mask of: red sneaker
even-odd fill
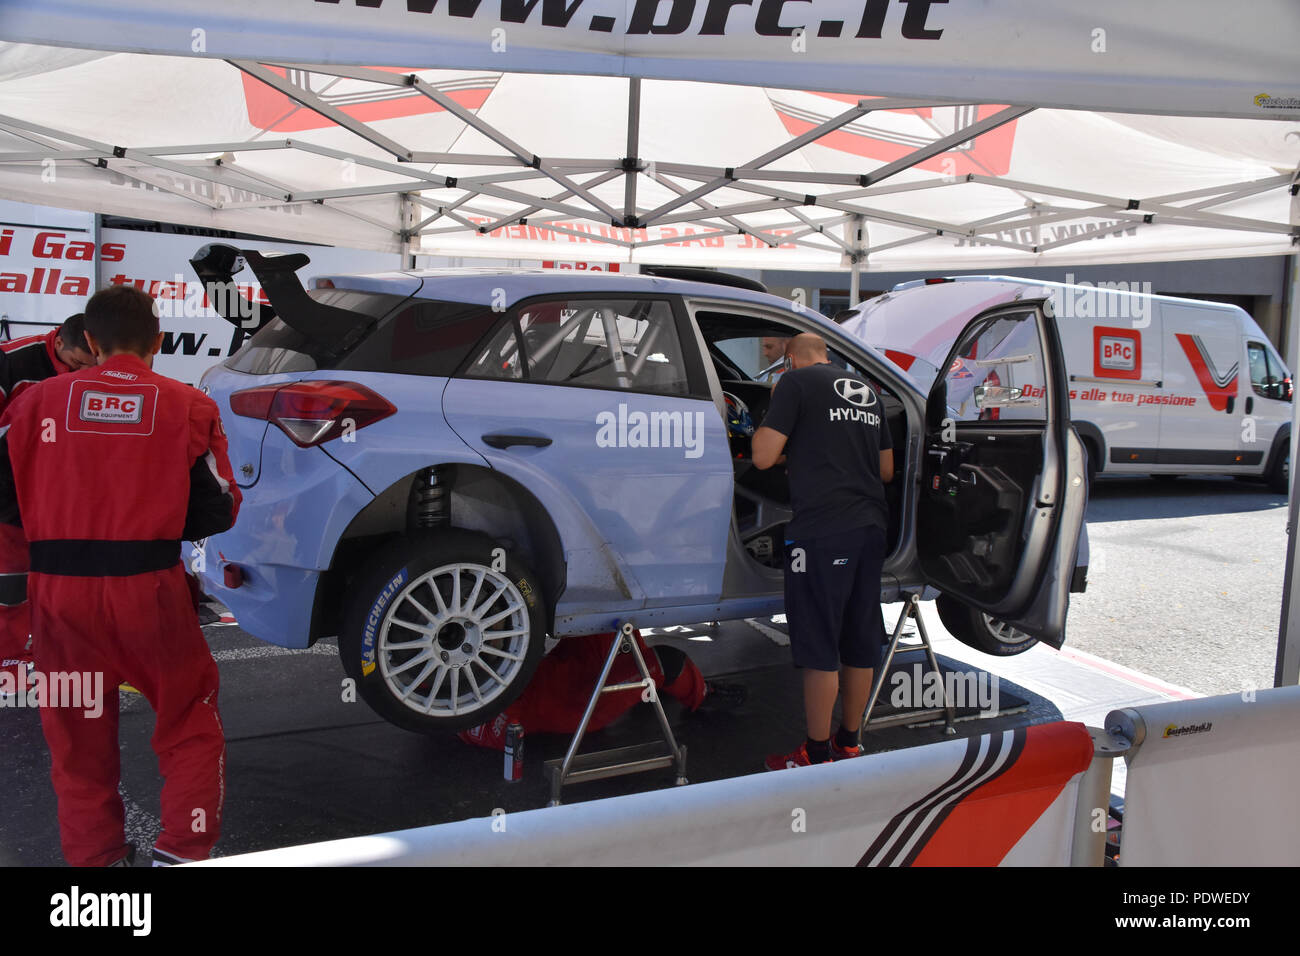
[[[841,747],[837,744],[834,733],[830,740],[830,753],[832,761],[855,758],[864,755],[864,748],[859,744],[847,748]]]
[[[794,752],[787,754],[778,754],[767,757],[765,761],[765,769],[771,771],[797,767],[809,766],[813,764],[808,755],[805,740]],[[826,763],[832,762],[828,759]]]

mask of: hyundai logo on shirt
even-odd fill
[[[859,408],[833,408],[829,410],[829,421],[843,421],[862,422],[878,428],[881,420],[878,414],[864,410],[877,404],[877,398],[874,392],[864,383],[852,378],[839,378],[834,382],[833,387],[840,398]]]

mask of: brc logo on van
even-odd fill
[[[111,393],[87,390],[82,396],[79,416],[82,421],[91,422],[136,424],[141,422],[144,396],[136,393]]]
[[[1099,344],[1101,352],[1100,359],[1102,367],[1112,369],[1131,370],[1135,368],[1135,354],[1131,341],[1110,337],[1102,337]]]
[[[1140,378],[1142,365],[1141,348],[1141,334],[1140,330],[1115,327],[1095,326],[1093,330],[1094,350],[1093,374],[1097,377],[1104,378],[1136,380]]]

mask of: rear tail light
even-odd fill
[[[236,415],[273,422],[299,447],[312,447],[357,430],[396,413],[396,407],[363,384],[342,381],[308,381],[303,382],[257,387],[232,393],[230,397],[231,409]]]
[[[931,285],[947,283],[955,281],[951,278],[941,277],[931,277],[924,280],[924,285]]]

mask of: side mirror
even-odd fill
[[[1020,387],[1013,387],[981,384],[973,389],[973,396],[976,406],[981,409],[988,408],[1002,407],[1018,403],[1022,400],[1023,392]]]

